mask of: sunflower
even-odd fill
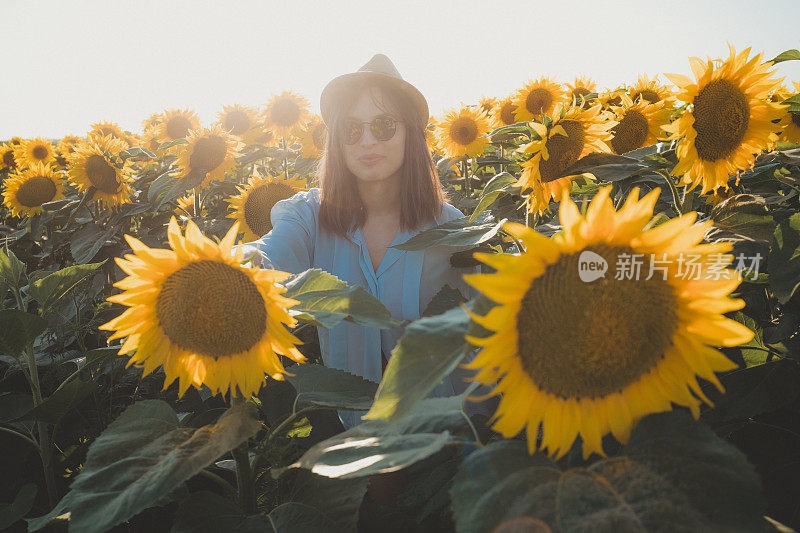
[[[10,143],[15,146],[22,144],[23,140],[21,137],[15,136],[11,138]]]
[[[260,136],[262,133],[259,128],[259,115],[256,109],[238,104],[228,106],[224,106],[222,111],[218,115],[218,119],[217,124],[230,133],[239,138],[247,145],[252,144],[254,139]]]
[[[623,86],[622,88],[618,88],[612,91],[610,90],[602,92],[598,94],[598,100],[604,109],[609,109],[613,106],[623,106],[623,102],[622,95],[628,91]]]
[[[798,144],[800,144],[800,113],[784,112],[784,115],[779,124],[782,128],[780,137],[782,141]],[[800,92],[800,83],[794,81],[795,94]],[[789,97],[792,93],[788,93],[784,99]]]
[[[156,126],[160,124],[163,119],[163,113],[152,113],[148,118],[142,121],[142,131],[145,131]]]
[[[254,136],[253,140],[253,144],[258,144],[264,146],[275,146],[277,142],[277,138],[271,129],[269,129],[263,121],[257,127],[257,135]]]
[[[181,146],[178,162],[181,174],[185,175],[193,171],[201,172],[206,175],[200,186],[206,187],[211,181],[223,180],[226,173],[236,165],[235,159],[238,155],[242,143],[217,124],[209,128],[202,128],[194,131],[189,135],[187,145]]]
[[[57,151],[61,156],[65,157],[74,152],[76,145],[83,141],[83,138],[73,135],[66,135],[60,140],[58,142],[56,146]]]
[[[464,156],[473,157],[482,154],[489,141],[487,135],[491,130],[488,118],[480,108],[463,107],[459,109],[446,110],[444,118],[438,121],[434,133],[437,147],[443,152],[446,157],[455,158]]]
[[[541,138],[518,148],[518,152],[533,154],[530,159],[522,163],[523,171],[516,185],[531,190],[527,202],[529,211],[543,213],[548,207],[551,198],[559,198],[563,190],[570,190],[573,176],[559,177],[565,170],[587,154],[595,152],[611,152],[608,143],[612,136],[610,130],[618,123],[614,120],[610,120],[599,104],[585,110],[578,107],[572,107],[548,127],[534,122],[530,123]]]
[[[484,112],[487,116],[491,115],[492,111],[497,104],[499,99],[492,97],[482,96],[479,100],[478,105]]]
[[[307,109],[309,105],[307,100],[303,97],[291,91],[283,91],[281,94],[273,96],[268,102],[264,111],[264,117],[266,122],[266,126],[270,129],[278,136],[286,136],[296,127],[305,122],[308,113]]]
[[[651,79],[646,75],[639,75],[636,84],[629,88],[629,95],[634,102],[640,99],[645,101],[650,104],[660,104],[665,107],[671,107],[674,105],[675,97],[668,86],[660,84],[657,76]]]
[[[0,169],[9,168],[7,169],[13,170],[17,167],[15,158],[14,153],[14,146],[10,142],[0,145]]]
[[[264,178],[257,173],[248,180],[246,185],[238,187],[240,194],[227,200],[230,204],[229,208],[234,211],[227,216],[238,220],[246,242],[254,241],[271,231],[272,227],[270,216],[272,208],[278,201],[291,197],[297,192],[305,189],[305,184],[303,180],[298,178],[290,180],[268,176]]]
[[[24,140],[14,148],[14,158],[19,168],[31,167],[36,163],[41,163],[48,165],[54,161],[56,156],[55,149],[50,141],[41,137],[32,139]]]
[[[42,204],[56,200],[64,197],[64,181],[62,176],[48,165],[41,163],[34,163],[31,167],[17,174],[12,174],[5,182],[4,203],[11,211],[13,216],[26,216],[30,217],[40,214]]]
[[[514,111],[515,117],[515,122],[537,120],[543,115],[549,116],[557,106],[563,102],[565,98],[564,91],[561,85],[553,80],[544,77],[537,80],[530,81],[517,91],[513,98],[513,102],[516,107]]]
[[[737,55],[731,46],[730,55],[717,69],[709,58],[705,65],[698,58],[691,58],[692,68],[698,78],[696,84],[683,75],[667,75],[681,89],[678,98],[693,105],[682,116],[664,129],[672,134],[671,139],[682,139],[677,147],[678,163],[672,171],[672,175],[684,175],[680,184],[689,186],[688,191],[702,184],[701,194],[721,186],[727,187],[728,178],[736,172],[751,167],[757,154],[772,147],[777,139],[772,121],[781,119],[783,107],[779,104],[768,102],[765,97],[779,85],[779,81],[769,78],[775,71],[769,72],[770,63],[761,64],[762,53],[748,61],[749,48]]]
[[[161,143],[159,139],[159,132],[157,126],[152,126],[149,128],[144,130],[143,134],[139,138],[140,146],[144,147],[160,156],[159,149]]]
[[[301,153],[303,157],[310,158],[319,158],[324,151],[327,133],[327,129],[324,123],[320,117],[314,116],[298,133],[298,137],[301,144]]]
[[[502,99],[499,99],[493,108],[490,115],[491,125],[494,129],[514,124],[517,122],[515,118],[516,112],[516,106],[514,103],[514,96],[512,95]]]
[[[99,200],[110,206],[116,206],[129,200],[131,193],[131,164],[129,159],[122,164],[115,155],[126,148],[125,142],[109,134],[102,137],[98,135],[91,136],[89,140],[81,143],[76,147],[74,152],[68,156],[70,181],[83,193],[93,187],[95,191],[90,201]]]
[[[191,132],[200,128],[200,121],[195,112],[191,110],[171,109],[167,109],[163,114],[161,123],[157,125],[158,139],[163,143],[185,138],[189,136]]]
[[[576,102],[576,105],[580,105],[585,108],[589,106],[589,102],[585,100],[588,95],[596,92],[596,82],[587,77],[582,76],[575,79],[573,84],[566,84],[569,91],[568,97]]]
[[[119,125],[113,122],[107,122],[99,122],[91,125],[91,129],[86,137],[103,137],[110,135],[115,138],[124,141],[126,145],[126,148],[132,146],[132,143],[129,137],[122,129]]]
[[[647,104],[646,100],[639,99],[633,104],[629,96],[622,94],[623,107],[610,107],[619,123],[610,130],[613,136],[609,143],[613,152],[617,154],[623,154],[639,148],[657,143],[659,138],[663,136],[662,127],[669,123],[671,110],[654,104]]]
[[[285,272],[241,267],[243,250],[231,253],[239,225],[235,223],[219,244],[204,236],[192,221],[188,221],[184,237],[174,216],[169,224],[167,233],[171,249],[151,249],[129,234],[125,237],[134,252],[116,262],[128,276],[114,285],[126,292],[107,299],[130,307],[118,317],[101,326],[102,330],[114,331],[109,340],[128,336],[120,350],[120,355],[135,351],[128,364],[143,365],[145,376],[162,364],[166,375],[165,388],[177,378],[181,397],[191,384],[198,388],[204,384],[214,392],[248,395],[256,393],[264,382],[264,373],[279,381],[285,372],[277,353],[303,363],[306,359],[295,346],[301,342],[283,326],[293,327],[297,322],[286,310],[298,302],[282,295],[286,289],[276,284],[291,276]]]
[[[177,206],[173,211],[176,215],[181,216],[186,216],[188,212],[188,214],[192,217],[196,216],[194,205],[194,195],[190,193],[186,196],[180,197],[176,200]],[[206,209],[204,205],[201,209],[201,214],[206,214]]]
[[[639,200],[636,186],[620,210],[616,212],[610,198],[611,186],[602,187],[582,216],[566,192],[562,198],[559,217],[564,229],[551,239],[517,223],[506,223],[503,227],[524,243],[526,251],[518,255],[476,253],[474,257],[498,270],[493,274],[465,275],[466,281],[498,304],[484,316],[471,315],[476,322],[494,333],[485,338],[466,337],[482,349],[467,367],[480,369],[473,380],[489,385],[499,381],[493,392],[504,394],[492,419],[493,428],[508,439],[526,427],[529,452],[542,447],[557,458],[566,454],[579,433],[582,437],[584,459],[592,452],[604,455],[601,438],[609,433],[625,444],[635,423],[647,414],[670,410],[672,403],[689,407],[696,419],[702,400],[710,404],[697,383],[700,376],[724,390],[714,373],[737,367],[713,346],[735,346],[753,339],[753,332],[722,314],[744,307],[743,300],[726,298],[741,282],[739,271],[724,268],[732,259],[730,243],[699,244],[712,221],[694,224],[698,213],[691,212],[645,231],[660,191],[658,187]],[[632,270],[618,269],[616,274],[582,281],[578,268],[588,260],[619,265],[631,260],[641,262],[641,278]],[[684,254],[692,254],[692,274],[686,276]],[[541,425],[543,438],[537,447],[537,432]]]

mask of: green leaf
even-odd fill
[[[182,502],[177,511],[171,533],[217,533],[221,532],[232,533],[327,533],[338,530],[334,523],[313,507],[294,502],[290,502],[279,506],[266,516],[259,514],[246,516],[236,504],[212,492],[201,491],[193,494]]]
[[[739,194],[727,199],[713,208],[710,215],[714,225],[705,237],[709,240],[721,240],[735,243],[744,241],[762,244],[766,254],[766,248],[772,239],[775,230],[776,224],[767,207],[764,198],[748,194]]]
[[[449,284],[445,284],[436,294],[427,305],[421,316],[423,317],[432,316],[441,314],[462,304],[467,302],[467,299],[464,297],[459,289],[451,287]]]
[[[290,468],[303,468],[316,474],[328,477],[348,479],[398,470],[436,453],[451,439],[448,427],[459,426],[464,422],[460,408],[465,395],[452,397],[427,399],[420,402],[408,416],[391,422],[376,420],[366,422],[319,443],[310,448],[299,460],[285,468],[273,469],[273,477],[277,477]]]
[[[307,406],[331,407],[339,409],[368,410],[372,404],[377,390],[378,384],[347,372],[317,364],[301,364],[286,369],[294,375],[287,375],[285,379],[292,384],[297,392],[296,405],[298,409]]]
[[[344,320],[361,325],[383,329],[399,326],[399,322],[391,318],[391,313],[378,299],[373,296],[362,286],[350,286],[335,276],[319,269],[309,269],[288,279],[283,285],[288,289],[284,296],[301,302],[290,310],[293,314],[304,313],[311,317],[311,321],[329,329]],[[297,317],[308,321],[310,319],[301,315]]]
[[[498,441],[474,452],[462,463],[451,490],[452,507],[457,529],[460,533],[474,533],[492,531],[513,518],[525,516],[542,520],[554,531],[756,531],[764,529],[763,517],[765,506],[758,475],[742,453],[684,412],[671,412],[648,416],[636,426],[622,455],[599,461],[586,468],[576,468],[563,471],[549,459],[539,454],[528,456],[525,443],[518,441]]]
[[[164,204],[174,201],[181,196],[187,191],[199,184],[196,177],[188,175],[179,177],[168,172],[161,175],[152,181],[148,189],[147,197],[149,203],[153,204],[153,211],[157,212]]]
[[[770,61],[775,64],[786,61],[793,60],[800,60],[800,52],[796,49],[790,49],[781,53]]]
[[[70,530],[90,533],[105,531],[165,499],[184,482],[227,452],[245,441],[259,430],[261,425],[253,413],[252,405],[248,404],[230,408],[215,424],[196,429],[180,427],[177,416],[168,403],[158,400],[146,400],[132,405],[103,432],[91,445],[83,468],[72,484],[70,491],[49,514],[29,521],[30,530],[35,531],[45,526],[55,517],[70,511]]]
[[[0,249],[0,284],[4,285],[8,288],[19,288],[26,270],[24,265],[8,247],[4,249]]]
[[[394,349],[378,389],[374,404],[364,418],[369,419],[385,419],[390,420],[405,416],[412,408],[440,383],[442,379],[453,371],[466,354],[470,346],[464,338],[470,323],[470,318],[461,307],[450,310],[440,315],[420,318],[407,326],[404,333]]]
[[[480,193],[478,204],[467,221],[471,223],[494,202],[502,194],[517,181],[517,178],[505,171],[494,176],[486,185]]]
[[[474,246],[490,239],[497,233],[506,219],[494,224],[491,212],[485,211],[477,217],[474,223],[469,223],[469,217],[462,217],[445,223],[419,233],[403,243],[392,246],[401,250],[417,251],[426,249],[432,246]]]
[[[28,483],[22,487],[16,496],[13,502],[9,504],[0,504],[0,531],[5,530],[24,517],[30,511],[33,506],[38,490],[36,484]]]
[[[800,113],[800,94],[796,94],[796,95],[789,97],[781,103],[788,106],[784,111],[795,114]]]
[[[577,175],[585,173],[591,173],[598,179],[605,181],[614,181],[624,179],[650,169],[647,164],[633,158],[619,155],[604,153],[592,153],[585,156],[563,171],[561,174],[544,181],[551,181],[563,177]]]
[[[0,354],[4,354],[17,358],[24,352],[25,348],[37,338],[47,328],[47,322],[38,316],[15,309],[9,309],[5,310],[0,310]]]
[[[20,418],[33,409],[33,397],[29,394],[8,393],[0,396],[0,422],[8,422],[16,420]]]
[[[102,262],[71,266],[60,270],[46,276],[31,283],[30,288],[30,293],[31,297],[38,301],[41,309],[41,314],[45,314],[57,302],[68,293],[76,286],[88,277],[93,275],[97,269],[107,261]]]
[[[314,474],[308,470],[302,469],[297,472],[291,492],[291,501],[307,505],[315,508],[324,515],[331,519],[341,531],[356,531],[359,517],[359,510],[366,492],[369,479],[365,477],[348,479],[331,478]]]
[[[764,364],[747,368],[734,370],[720,377],[726,392],[718,399],[714,399],[715,403],[714,407],[703,412],[702,418],[710,423],[721,423],[739,419],[750,418],[760,414],[774,411],[795,401],[800,395],[800,367],[797,362],[790,360],[775,360]]]
[[[768,258],[769,272],[769,281],[775,295],[782,304],[788,302],[800,284],[800,213],[796,213],[787,219],[780,222],[775,229]]]
[[[157,155],[151,151],[143,147],[132,147],[128,149],[119,152],[118,156],[123,160],[130,159],[136,161],[149,160],[153,160],[157,159]]]
[[[70,239],[70,251],[75,261],[80,264],[84,264],[93,259],[99,250],[106,244],[108,239],[114,234],[114,228],[105,228],[94,223],[90,223],[85,225],[73,234]]]
[[[88,396],[98,388],[97,384],[93,382],[83,382],[79,379],[74,379],[63,384],[49,397],[42,403],[34,408],[23,417],[25,419],[32,419],[53,424],[57,424],[63,417],[76,407]]]
[[[756,320],[741,311],[737,311],[730,317],[741,323],[754,332],[754,338],[750,341],[737,347],[740,351],[747,368],[765,363],[769,354],[769,350],[764,342],[762,329]]]

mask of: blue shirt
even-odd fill
[[[414,231],[399,229],[378,268],[374,270],[361,228],[349,232],[351,241],[321,230],[318,219],[321,193],[320,188],[313,188],[276,203],[271,212],[272,230],[258,240],[243,246],[261,257],[253,257],[253,264],[267,266],[295,274],[314,267],[325,270],[351,285],[361,285],[386,306],[396,321],[412,321],[418,319],[430,301],[445,284],[458,289],[468,300],[474,296],[474,289],[463,281],[462,274],[478,272],[477,268],[455,268],[450,265],[449,255],[464,248],[445,246],[434,246],[421,251],[405,251],[390,247],[404,242],[421,231],[464,216],[458,209],[448,203],[444,203],[441,215],[435,220]],[[327,366],[346,371],[379,383],[382,376],[381,351],[388,357],[403,333],[404,326],[384,330],[358,325],[345,321],[332,328],[317,327],[323,363]],[[473,373],[459,368],[432,391],[434,396],[448,396],[461,393],[468,385],[463,378]],[[340,416],[346,428],[358,424],[362,413],[340,412]]]

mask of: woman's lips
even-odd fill
[[[371,155],[367,156],[363,156],[359,158],[359,161],[366,165],[373,164],[383,159],[384,157],[385,156],[374,155]]]

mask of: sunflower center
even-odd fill
[[[190,167],[197,169],[203,169],[208,172],[218,167],[225,159],[227,151],[227,145],[224,138],[215,136],[206,136],[199,138],[196,142],[190,158]]]
[[[539,165],[542,182],[548,182],[560,177],[563,172],[578,160],[584,147],[585,136],[583,126],[576,120],[564,120],[558,124],[566,131],[567,135],[552,135],[546,142],[546,147],[549,156],[547,160],[541,159]]]
[[[38,160],[43,160],[47,158],[49,151],[46,147],[41,145],[38,145],[33,148],[32,153],[33,157]]]
[[[156,302],[156,312],[159,324],[172,343],[190,352],[213,357],[223,357],[248,351],[259,342],[266,330],[267,315],[264,300],[256,286],[245,273],[219,261],[200,260],[189,263],[166,278]]]
[[[646,141],[649,133],[649,125],[645,116],[640,112],[634,109],[629,109],[617,125],[612,128],[613,137],[611,141],[612,148],[615,154],[623,154],[642,147]]]
[[[13,152],[13,150],[8,149],[3,155],[3,164],[8,167],[13,167],[15,166],[15,162]]]
[[[251,126],[251,122],[248,116],[244,111],[236,110],[230,112],[225,116],[224,125],[225,129],[230,131],[233,135],[240,135],[248,131]]]
[[[747,97],[733,82],[725,79],[719,79],[711,82],[701,89],[694,99],[694,127],[697,132],[695,140],[695,147],[700,158],[707,161],[715,161],[728,156],[738,148],[743,140],[749,124],[750,112]]]
[[[645,257],[640,278],[615,280],[613,274],[590,282],[581,281],[579,274],[579,252],[563,256],[547,267],[543,275],[534,279],[522,300],[517,318],[518,351],[523,368],[540,389],[562,398],[596,398],[620,391],[649,371],[656,365],[672,342],[672,337],[677,327],[676,296],[673,287],[656,272],[650,279],[646,279],[650,263]],[[616,265],[619,254],[635,254],[634,249],[624,246],[611,246],[602,243],[587,247],[608,261],[609,265]]]
[[[790,113],[791,117],[791,121],[797,126],[800,127],[800,113]]]
[[[318,123],[314,128],[312,132],[312,140],[315,147],[320,150],[323,150],[325,141],[326,133],[326,128],[323,123]]]
[[[116,170],[108,162],[104,157],[98,154],[91,154],[86,161],[85,168],[87,176],[92,185],[98,190],[104,193],[111,194],[115,194],[118,192],[119,184]]]
[[[473,120],[468,117],[459,117],[450,125],[450,138],[456,143],[462,145],[469,145],[477,139],[478,135],[478,127],[474,120]]]
[[[270,115],[273,122],[278,125],[284,127],[290,127],[297,123],[300,117],[300,108],[293,102],[289,100],[283,100],[275,102]]]
[[[659,102],[660,98],[657,92],[651,89],[643,89],[633,94],[633,101],[635,102],[637,98],[641,98],[651,104]]]
[[[272,207],[279,201],[284,199],[289,198],[295,194],[295,190],[283,183],[269,183],[255,188],[249,194],[244,204],[244,217],[246,223],[253,233],[260,237],[271,231],[272,227],[270,215]]]
[[[547,112],[550,108],[553,101],[552,93],[546,89],[536,88],[531,90],[527,96],[525,104],[528,111],[535,115],[538,115]]]
[[[21,184],[16,194],[16,198],[19,203],[26,207],[37,207],[52,200],[56,193],[56,187],[52,180],[43,176],[36,176],[26,180],[25,182]]]
[[[188,118],[183,116],[177,116],[172,118],[167,122],[166,129],[167,135],[173,140],[185,138],[189,132],[192,124]]]
[[[510,102],[505,102],[501,109],[500,118],[504,125],[510,125],[515,123],[514,112],[514,105]]]
[[[612,97],[607,100],[607,106],[619,106],[622,104],[622,100],[620,96],[618,95],[613,97]]]

